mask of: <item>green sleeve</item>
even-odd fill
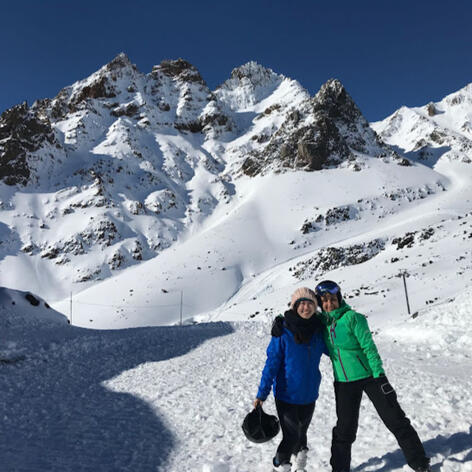
[[[367,358],[370,367],[373,373],[373,377],[376,378],[385,373],[383,368],[381,359],[374,341],[365,316],[356,312],[353,321],[353,331],[363,351]]]

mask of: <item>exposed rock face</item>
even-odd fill
[[[64,133],[64,141],[72,151],[93,144],[94,137],[107,132],[105,128],[100,129],[100,121],[106,126],[107,114],[112,120],[127,118],[136,121],[139,127],[151,131],[154,126],[172,126],[181,134],[203,134],[206,140],[217,140],[226,136],[239,137],[248,130],[236,125],[236,116],[241,108],[254,107],[279,87],[293,86],[290,80],[254,62],[250,62],[234,69],[230,78],[213,93],[209,90],[197,69],[184,59],[161,61],[148,76],[141,75],[125,54],[121,54],[85,80],[64,89],[54,98],[37,101],[29,111],[26,106],[10,112],[2,119],[3,155],[2,177],[11,184],[26,184],[32,175],[26,161],[26,149],[30,152],[38,150],[45,139],[52,143],[54,126],[76,115],[74,127]],[[275,103],[266,107],[255,119],[267,122],[263,133],[251,137],[252,147],[232,150],[235,154],[245,156],[239,167],[242,172],[252,176],[272,169],[279,172],[285,169],[305,169],[311,171],[339,163],[348,159],[355,160],[355,152],[386,153],[359,110],[340,82],[336,80],[329,80],[314,97],[304,96],[294,105]],[[144,156],[143,151],[134,146],[132,140],[123,136],[124,143],[129,143],[130,151],[134,156]],[[125,126],[127,135],[129,126],[117,120],[109,129]],[[266,121],[273,119],[282,124],[275,126]],[[15,137],[14,126],[21,142],[6,137]]]
[[[292,110],[286,115],[286,119],[278,131],[274,133],[264,149],[250,153],[242,166],[243,172],[248,175],[254,175],[268,168],[282,168],[305,169],[310,171],[319,170],[326,166],[333,165],[347,159],[355,160],[355,153],[363,153],[380,156],[393,152],[380,142],[376,134],[370,129],[369,125],[352,99],[339,81],[332,79],[324,84],[314,98],[306,102],[296,110]]]
[[[194,82],[206,86],[205,82],[196,68],[188,62],[180,58],[176,60],[166,60],[162,61],[160,65],[155,67],[153,70],[154,72],[159,71],[171,78],[175,78],[181,81],[186,82]]]
[[[56,271],[69,264],[77,268],[76,280],[87,281],[110,275],[109,271],[119,269],[154,256],[174,243],[181,232],[208,216],[217,205],[229,202],[235,193],[233,180],[242,174],[252,175],[301,169],[312,171],[340,164],[362,152],[373,156],[384,149],[341,84],[334,80],[328,81],[314,98],[298,83],[252,61],[234,69],[230,78],[214,91],[210,91],[197,69],[184,59],[164,60],[148,74],[141,74],[124,53],[120,55],[88,77],[62,89],[55,98],[38,100],[29,108],[25,103],[6,111],[0,118],[0,180],[9,185],[16,185],[20,194],[27,185],[29,193],[45,189],[52,196],[43,198],[35,215],[18,215],[18,220],[33,218],[23,224],[36,229],[23,236],[16,235],[18,250],[53,266]],[[95,267],[82,267],[80,260],[98,251]],[[195,186],[194,182],[203,178],[209,181],[208,187]],[[76,221],[89,222],[85,227],[77,227]],[[58,232],[57,226],[68,230]]]
[[[280,80],[280,77],[270,69],[264,67],[253,61],[251,61],[243,65],[232,70],[230,79],[225,82],[221,87],[229,89],[234,89],[243,86],[249,86],[254,89],[260,86],[264,86],[276,81]]]
[[[28,163],[28,155],[40,149],[44,141],[54,143],[54,134],[48,119],[28,109],[27,103],[23,103],[5,111],[0,118],[0,179],[9,185],[15,185],[17,184],[26,185],[30,177],[31,172]]]
[[[472,162],[472,83],[460,90],[447,96],[439,102],[431,102],[424,106],[412,108],[402,107],[393,114],[382,121],[370,124],[387,144],[396,146],[408,155],[409,160],[417,160],[429,165],[435,165],[438,160],[452,160],[468,163]]]
[[[433,104],[432,102],[427,105],[427,110],[428,116],[433,116],[437,114],[436,109],[434,103]]]
[[[376,239],[365,244],[360,244],[344,247],[327,247],[318,251],[315,256],[299,263],[289,269],[293,276],[300,280],[304,280],[318,278],[327,272],[340,267],[358,264],[368,261],[380,253],[385,247],[385,242],[381,239]]]

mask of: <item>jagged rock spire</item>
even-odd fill
[[[268,83],[276,81],[282,77],[274,72],[272,69],[264,67],[254,61],[250,61],[232,70],[230,78],[223,83],[220,87],[229,89],[233,89],[240,86],[249,84],[254,87],[267,84]]]
[[[132,64],[128,56],[123,52],[121,52],[111,61],[105,66],[106,70],[111,71],[128,67],[132,68],[133,70],[137,70],[136,65]]]
[[[319,170],[326,166],[335,165],[347,159],[353,160],[356,152],[367,153],[371,151],[373,156],[387,151],[370,127],[367,121],[340,81],[336,79],[330,79],[323,85],[318,93],[306,104],[288,114],[286,120],[275,134],[271,138],[265,148],[251,152],[244,162],[241,169],[245,174],[252,175],[264,172],[266,168],[276,169],[281,168],[302,168],[308,170]]]
[[[313,99],[313,110],[315,113],[320,112],[324,115],[332,119],[339,119],[348,122],[358,119],[363,115],[341,82],[337,79],[329,79],[320,89]]]
[[[197,68],[187,61],[181,58],[175,60],[164,60],[158,65],[153,67],[152,73],[154,74],[160,72],[169,77],[177,79],[183,82],[192,82],[199,83],[203,85],[206,85]]]

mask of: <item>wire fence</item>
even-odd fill
[[[73,303],[76,304],[92,306],[110,307],[115,308],[157,308],[170,307],[181,306],[180,303],[160,305],[139,305],[127,304],[121,305],[107,304],[103,304],[84,302],[76,300],[73,300]],[[182,306],[189,308],[194,308],[194,305],[182,304]]]
[[[149,309],[153,310],[167,308],[178,307],[181,326],[183,323],[183,312],[184,308],[188,310],[189,309],[196,308],[192,305],[186,304],[183,303],[183,290],[178,291],[171,291],[174,293],[180,292],[180,300],[178,303],[166,304],[150,304],[142,305],[129,303],[119,304],[111,304],[87,302],[81,301],[73,298],[72,291],[70,294],[70,299],[69,322],[72,326],[73,322],[73,308],[74,304],[93,307],[112,308],[123,312],[125,310],[140,310]]]

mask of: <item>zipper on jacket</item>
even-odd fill
[[[336,321],[331,325],[330,330],[330,335],[332,344],[334,345],[334,338],[336,338],[335,327],[336,329]]]
[[[331,341],[334,347],[334,340],[336,337],[335,329],[336,327],[336,321],[334,321],[334,322],[330,328],[330,333]],[[343,373],[346,380],[347,381],[349,381],[345,370],[342,361],[340,351],[338,347],[336,347],[338,354],[338,356]]]
[[[344,374],[344,378],[345,376],[346,381],[349,381],[345,370],[343,365],[340,352],[339,348],[337,348],[338,354],[339,359],[342,370]]]
[[[362,361],[358,355],[356,355],[356,357],[361,365],[365,370],[367,373],[368,371],[368,369],[367,368]]]

